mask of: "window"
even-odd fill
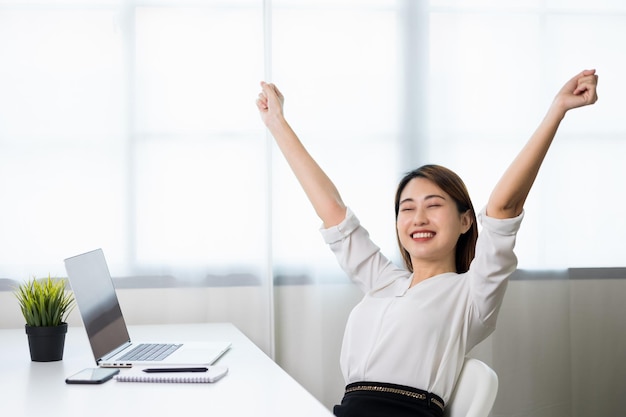
[[[197,0],[41,1],[1,0],[0,9],[0,195],[4,197],[0,210],[0,276],[25,279],[33,275],[64,275],[63,258],[102,246],[115,273],[123,275],[171,275],[183,280],[202,280],[207,274],[239,272],[258,275],[304,273],[323,279],[344,279],[318,233],[320,223],[272,141],[267,138],[254,106],[259,81],[268,75],[286,93],[286,110],[291,124],[387,255],[399,262],[394,234],[393,199],[396,183],[404,171],[429,161],[449,166],[465,179],[478,209],[484,204],[498,177],[538,124],[554,93],[573,72],[594,65],[601,76],[600,102],[594,107],[572,112],[565,120],[529,200],[518,247],[521,268],[616,266],[623,262],[618,237],[626,232],[616,180],[625,176],[622,156],[624,127],[618,112],[625,89],[619,78],[626,59],[616,46],[626,30],[626,6],[619,2],[495,1],[342,0],[326,1]]]
[[[626,34],[626,17],[623,3],[615,1],[596,2],[534,1],[499,2],[491,1],[431,1],[430,20],[430,93],[429,114],[432,159],[456,170],[466,181],[478,210],[486,203],[490,192],[501,173],[530,136],[545,113],[553,97],[566,80],[582,69],[595,67],[599,74],[599,101],[595,106],[571,111],[563,122],[526,204],[526,215],[518,240],[517,251],[522,268],[553,268],[619,266],[625,262],[619,236],[626,234],[626,222],[622,213],[623,197],[619,191],[620,178],[626,178],[626,168],[622,162],[625,127],[619,112],[624,90],[619,74],[626,64],[626,57],[617,51],[618,40]]]

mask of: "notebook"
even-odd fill
[[[223,377],[228,373],[228,368],[224,366],[209,366],[207,372],[186,372],[164,373],[159,373],[151,374],[142,372],[136,369],[125,371],[115,376],[115,380],[121,382],[143,382],[166,383],[212,383],[217,381]]]
[[[65,259],[65,266],[78,308],[82,318],[96,363],[100,366],[119,367],[138,365],[213,365],[231,346],[230,341],[214,342],[183,342],[131,341],[104,254],[101,248]],[[159,352],[150,354],[142,358],[137,358],[129,353],[142,350],[147,346],[156,347]],[[146,308],[159,308],[146,303]]]

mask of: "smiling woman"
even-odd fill
[[[262,82],[256,105],[261,116],[324,226],[321,232],[345,272],[365,292],[362,301],[353,309],[346,325],[341,355],[341,365],[346,386],[344,398],[333,410],[338,417],[358,416],[367,411],[368,416],[410,416],[441,417],[463,365],[465,355],[493,332],[509,278],[517,266],[517,259],[513,251],[517,233],[523,217],[523,205],[562,120],[571,109],[596,103],[596,70],[585,70],[574,76],[559,90],[543,121],[504,173],[492,192],[487,204],[478,217],[483,229],[479,235],[474,233],[461,240],[471,228],[476,231],[476,218],[466,187],[457,175],[443,167],[428,165],[411,172],[402,179],[396,193],[396,230],[406,269],[395,266],[371,240],[368,233],[351,210],[347,208],[334,184],[309,153],[286,120],[283,109],[284,96],[274,84]],[[467,256],[461,265],[457,264],[457,246]]]
[[[415,221],[415,212],[420,216],[424,209],[440,207],[435,215],[438,219],[443,215],[447,217],[441,220],[444,224],[448,223],[453,225],[458,224],[458,228],[453,228],[452,234],[448,240],[446,256],[448,260],[445,270],[460,273],[467,271],[475,253],[475,245],[478,233],[475,211],[466,187],[461,178],[452,171],[444,167],[435,165],[426,165],[409,173],[401,180],[396,192],[395,205],[397,228],[397,237],[405,267],[412,272],[417,268],[413,266],[420,263],[418,257],[414,258],[407,248],[405,241],[407,236],[414,238],[413,234],[416,227],[419,233],[421,225],[429,225],[429,233],[437,233],[437,230],[430,230],[430,217]],[[422,278],[413,276],[414,282],[419,282]],[[425,274],[426,277],[435,275],[435,271]],[[401,234],[400,228],[403,224],[408,233],[404,229]],[[419,189],[425,187],[425,191],[419,194]]]

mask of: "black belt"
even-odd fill
[[[428,407],[435,406],[443,413],[445,405],[443,400],[435,394],[415,388],[407,386],[388,383],[370,382],[356,382],[347,385],[345,394],[360,392],[381,393],[398,395],[412,399],[421,403]]]

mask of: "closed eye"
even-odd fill
[[[434,194],[436,195],[430,195],[425,198],[425,200],[427,203],[427,207],[429,208],[442,206],[446,201],[446,200],[443,196]]]

